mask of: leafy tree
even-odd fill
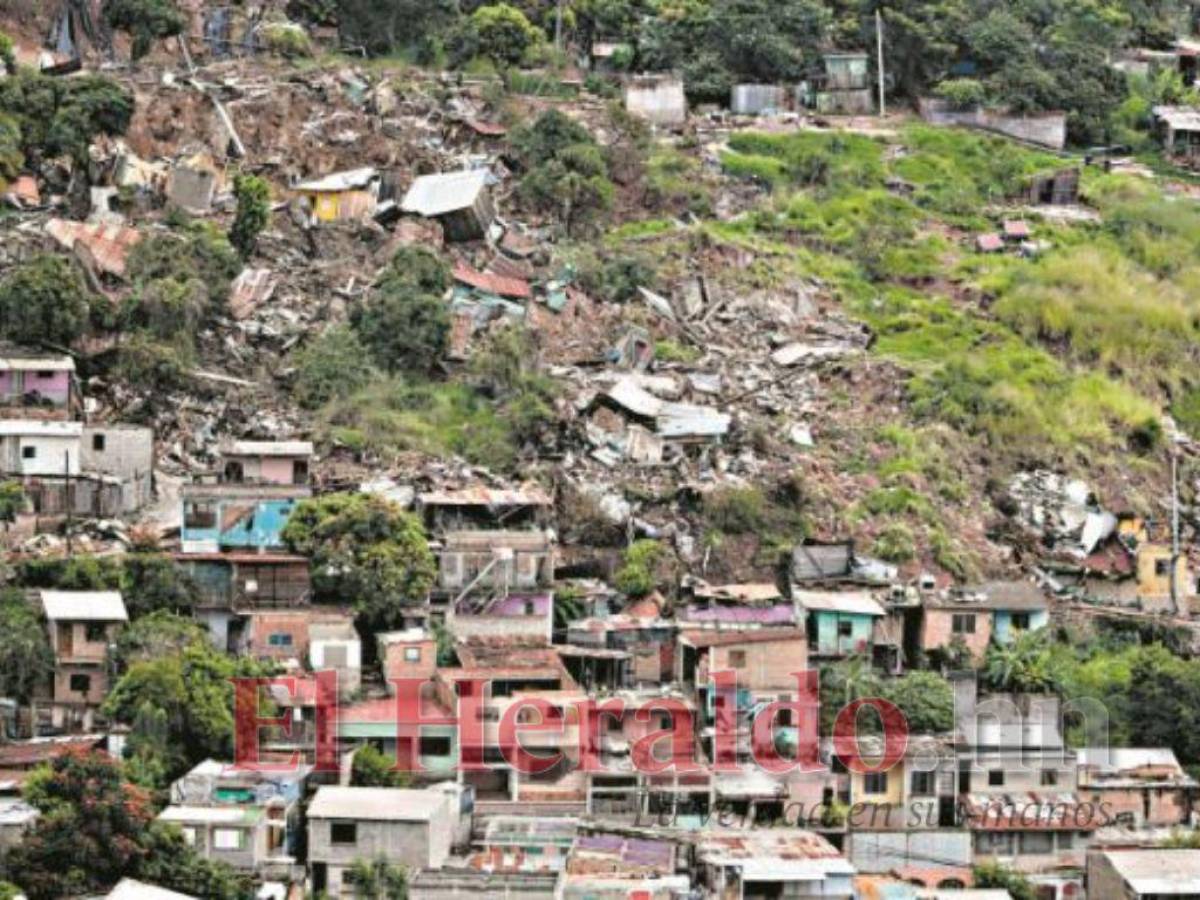
[[[1200,666],[1172,655],[1160,645],[1142,649],[1134,661],[1130,672],[1129,695],[1130,731],[1140,745],[1171,747],[1186,765],[1200,760],[1200,740],[1196,737],[1200,723]]]
[[[976,865],[972,871],[975,888],[996,888],[1005,889],[1014,900],[1037,900],[1038,895],[1036,889],[1026,876],[1015,870],[996,862],[987,862]]]
[[[390,627],[400,622],[404,608],[423,601],[434,584],[437,568],[421,523],[394,503],[375,496],[342,493],[328,495],[301,502],[291,515],[282,535],[290,550],[310,557],[314,590],[320,599],[353,603],[357,612],[372,626]]]
[[[535,439],[554,419],[553,402],[557,392],[555,382],[539,372],[537,351],[531,333],[515,325],[493,330],[471,358],[470,375],[480,389],[500,403],[499,414],[510,430],[514,444]]]
[[[155,41],[181,34],[187,25],[187,19],[172,0],[109,0],[104,9],[106,20],[114,29],[127,31],[132,37],[131,57],[135,62],[149,53]]]
[[[35,612],[19,591],[10,591],[0,594],[0,621],[5,625],[0,631],[0,695],[11,697],[23,703],[28,703],[37,687],[48,679],[54,668],[54,660],[44,626]]]
[[[521,194],[538,209],[559,214],[570,234],[574,225],[586,222],[611,206],[615,190],[609,178],[608,166],[600,149],[589,132],[556,109],[542,114],[532,125],[513,134],[512,146],[525,172],[520,185]]]
[[[1021,634],[1007,644],[994,643],[989,646],[985,654],[983,674],[987,688],[994,691],[1025,693],[1038,693],[1057,692],[1061,686],[1052,658],[1052,651],[1045,629],[1034,632],[1028,632]]]
[[[17,516],[25,507],[26,499],[22,484],[15,481],[0,482],[0,522],[7,524],[15,522]]]
[[[112,663],[122,672],[137,662],[143,662],[166,657],[180,656],[186,648],[195,645],[203,646],[209,642],[208,633],[204,627],[192,619],[170,611],[159,610],[140,617],[118,633],[114,643]]]
[[[168,281],[184,287],[188,295],[202,290],[207,304],[202,314],[213,315],[224,312],[232,283],[241,271],[243,263],[224,234],[214,224],[196,222],[170,233],[152,236],[138,243],[129,255],[128,274],[138,294],[157,282]]]
[[[151,613],[160,611],[187,612],[194,606],[197,588],[188,576],[166,555],[153,553],[132,553],[123,557],[121,588],[130,618],[135,620]]]
[[[632,597],[641,597],[649,594],[658,586],[660,565],[663,561],[664,551],[662,544],[654,540],[639,540],[630,545],[625,552],[622,566],[614,574],[613,584],[620,591]]]
[[[115,81],[105,76],[89,75],[78,78],[61,79],[22,69],[14,76],[0,80],[0,112],[16,120],[21,136],[22,150],[29,161],[68,154],[82,164],[86,164],[89,144],[99,135],[120,136],[126,133],[134,111],[134,98],[131,92]]]
[[[186,767],[208,758],[230,758],[233,750],[234,725],[233,714],[234,678],[263,676],[269,669],[246,657],[235,659],[219,652],[206,642],[192,642],[176,653],[132,662],[116,683],[106,699],[103,708],[105,716],[130,725],[155,710],[166,712],[169,738],[164,745],[184,750],[180,759],[164,761],[169,777],[177,777]]]
[[[522,11],[506,3],[480,7],[471,15],[470,25],[477,37],[479,51],[500,66],[517,65],[530,48],[544,41],[544,36],[540,29],[532,25]]]
[[[449,274],[444,263],[434,254],[422,248],[402,248],[378,280],[369,297],[351,311],[351,324],[360,339],[371,351],[378,366],[390,372],[406,371],[429,372],[443,356],[450,327],[448,310],[441,296],[449,281]]]
[[[8,181],[17,177],[24,167],[25,158],[22,148],[22,137],[18,123],[12,116],[0,114],[0,180]]]
[[[73,751],[57,756],[49,765],[35,772],[24,787],[26,800],[43,812],[32,831],[7,857],[8,872],[33,900],[53,900],[67,896],[103,893],[125,875],[135,873],[147,853],[141,839],[154,818],[147,794],[123,781],[119,765],[104,753]]]
[[[270,190],[268,184],[261,178],[251,175],[239,175],[234,181],[234,192],[237,202],[235,217],[229,235],[230,242],[238,251],[244,260],[251,258],[256,250],[259,235],[268,224],[270,215]]]
[[[89,292],[78,269],[66,257],[44,254],[33,258],[14,269],[0,283],[0,334],[11,341],[36,346],[42,344],[68,346],[84,334],[89,315]]]
[[[412,781],[411,773],[395,769],[397,760],[367,743],[356,750],[352,763],[351,782],[352,786],[395,788],[409,787]]]
[[[938,734],[950,731],[954,724],[953,718],[954,708],[953,692],[948,681],[936,673],[925,671],[912,671],[900,677],[881,680],[879,696],[897,706],[906,716],[910,733],[917,734]]]
[[[329,327],[314,340],[296,352],[294,360],[297,373],[294,395],[301,406],[310,409],[318,408],[335,399],[344,399],[367,385],[373,373],[368,351],[353,329],[343,325]]]
[[[25,799],[42,812],[30,834],[7,855],[7,873],[32,900],[55,900],[65,896],[104,893],[123,877],[141,878],[171,889],[219,900],[248,900],[254,895],[249,881],[222,864],[205,861],[186,845],[179,830],[154,822],[154,812],[147,793],[124,780],[120,764],[100,751],[74,751],[62,754],[33,774],[24,787]]]
[[[354,887],[355,897],[361,900],[406,900],[408,895],[407,872],[404,867],[390,863],[383,856],[371,861],[361,859],[355,861],[346,874],[347,879]]]
[[[388,53],[402,47],[414,45],[437,34],[440,29],[450,22],[457,11],[457,0],[336,0],[337,17],[343,43],[363,46],[372,54]]]
[[[6,34],[0,31],[0,64],[2,64],[7,75],[15,75],[17,67],[14,44],[11,38]]]

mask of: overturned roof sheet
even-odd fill
[[[293,190],[298,192],[331,193],[365,189],[375,180],[380,177],[378,170],[371,168],[362,168],[333,174],[321,178],[302,182],[294,186]]]
[[[1153,108],[1153,115],[1155,119],[1163,122],[1176,131],[1200,131],[1200,109],[1193,107],[1171,106],[1161,105]]]
[[[782,594],[776,584],[770,582],[720,585],[711,585],[704,582],[699,582],[693,586],[692,592],[696,597],[744,603],[766,602],[780,598]]]
[[[128,616],[120,591],[65,591],[43,590],[40,594],[46,617],[49,621],[94,621],[109,622],[128,621]]]
[[[491,181],[492,177],[488,169],[480,169],[421,176],[414,181],[402,203],[402,211],[432,218],[472,207]]]
[[[553,501],[551,497],[539,488],[508,490],[478,487],[459,490],[448,490],[423,493],[418,496],[418,503],[423,506],[551,506]]]
[[[868,594],[858,592],[846,593],[800,591],[795,593],[795,598],[805,610],[816,612],[832,612],[844,614],[859,615],[882,616],[886,615],[884,608]]]
[[[635,378],[626,377],[619,380],[603,394],[611,401],[633,415],[645,419],[653,420],[657,434],[666,439],[711,438],[721,437],[727,433],[732,423],[732,417],[710,407],[665,401],[649,393]]]
[[[78,252],[81,248],[99,270],[118,278],[124,278],[129,251],[141,240],[141,234],[135,229],[118,225],[79,222],[56,218],[48,221],[44,229],[62,248]]]
[[[503,276],[487,272],[480,272],[460,262],[452,274],[456,281],[482,291],[500,296],[521,299],[529,299],[533,296],[530,284],[524,279]]]
[[[107,900],[198,900],[193,896],[162,888],[129,878],[123,878],[107,896]]]
[[[229,304],[231,313],[235,319],[246,319],[256,308],[270,300],[278,286],[278,279],[269,268],[245,268],[231,285]]]

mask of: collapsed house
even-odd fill
[[[622,377],[609,387],[597,394],[586,406],[588,436],[595,449],[592,456],[611,464],[620,459],[649,464],[664,463],[668,449],[679,452],[689,447],[717,444],[727,435],[732,424],[732,416],[706,406],[663,400],[644,388],[638,377],[630,375]]]
[[[452,242],[479,240],[485,236],[497,216],[490,189],[495,179],[487,168],[420,176],[411,185],[401,204],[402,211],[435,220],[441,225],[445,239]]]
[[[1188,162],[1193,162],[1200,157],[1200,109],[1193,107],[1185,107],[1160,105],[1153,108],[1152,114],[1157,134],[1162,142],[1165,154],[1171,158]]]

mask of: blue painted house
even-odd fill
[[[992,612],[992,639],[999,644],[1011,643],[1022,632],[1039,630],[1049,624],[1049,603],[1041,587],[1029,581],[1016,580],[988,582],[970,591],[984,598],[984,603]]]
[[[199,483],[184,486],[181,492],[183,511],[181,545],[184,553],[216,553],[234,550],[262,552],[283,549],[282,531],[297,503],[311,496],[311,490],[306,486],[259,484]]]
[[[870,655],[880,635],[878,625],[887,617],[883,606],[865,592],[836,592],[794,591],[793,598],[806,617],[810,655],[821,657],[844,657],[863,654]]]

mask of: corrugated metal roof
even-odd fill
[[[794,594],[795,599],[808,611],[825,611],[849,614],[880,616],[886,615],[884,608],[868,594],[857,592],[847,593],[799,591]]]
[[[34,355],[26,356],[19,356],[12,354],[0,356],[0,371],[76,371],[74,360],[68,356],[57,356],[51,357]]]
[[[319,788],[309,806],[307,814],[310,819],[346,819],[384,821],[429,821],[446,810],[448,803],[447,795],[437,790],[415,790],[391,788],[345,787],[325,786]]]
[[[328,175],[322,178],[306,181],[295,185],[293,189],[298,192],[331,193],[364,189],[379,176],[378,170],[368,167]]]
[[[655,420],[655,430],[663,438],[684,439],[694,437],[718,437],[727,433],[732,423],[732,417],[709,407],[664,401],[651,394],[633,377],[625,377],[613,384],[605,393],[609,399],[633,415]]]
[[[141,240],[142,235],[135,229],[117,225],[78,222],[55,218],[46,223],[45,232],[66,249],[75,250],[77,243],[84,248],[99,269],[118,278],[124,278],[129,251]]]
[[[1183,896],[1200,893],[1200,849],[1141,849],[1137,850],[1114,850],[1104,851],[1104,856],[1120,877],[1139,895]]]
[[[852,571],[853,545],[849,542],[832,544],[804,544],[796,546],[793,551],[791,571],[793,579],[799,581],[849,577]]]
[[[414,181],[402,202],[402,210],[429,218],[472,207],[492,178],[490,170],[480,169],[421,176]]]
[[[453,272],[454,280],[483,291],[501,296],[522,299],[529,299],[533,296],[530,284],[526,280],[485,272],[480,272],[460,262]]]
[[[47,619],[53,621],[94,621],[109,622],[128,621],[128,616],[120,591],[67,591],[41,590],[40,595]]]

